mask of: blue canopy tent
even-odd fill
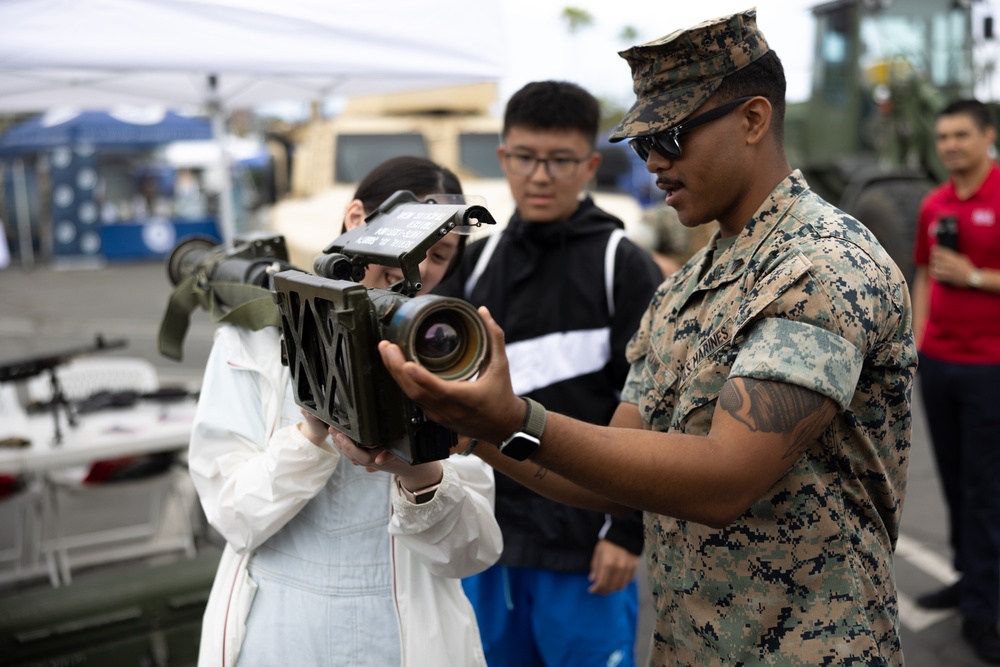
[[[211,139],[213,135],[211,121],[207,118],[184,115],[157,108],[136,108],[107,111],[81,111],[66,109],[57,109],[39,115],[9,129],[0,136],[0,156],[7,157],[50,150],[62,146],[86,145],[96,148],[106,147],[126,150],[147,148],[176,141]]]
[[[53,259],[74,264],[99,264],[104,260],[156,258],[163,256],[182,233],[202,233],[218,237],[216,221],[205,216],[196,221],[176,221],[163,216],[146,215],[130,224],[104,225],[111,220],[101,212],[112,212],[119,219],[115,207],[108,207],[105,189],[109,156],[147,151],[176,141],[212,139],[213,129],[210,119],[148,107],[118,107],[110,111],[81,111],[73,109],[54,109],[13,127],[0,136],[0,160],[11,161],[20,172],[20,178],[27,179],[23,169],[25,158],[44,153],[48,158],[51,185],[53,221],[51,240]],[[126,180],[130,199],[141,174]]]

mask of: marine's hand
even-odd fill
[[[588,593],[606,595],[624,589],[635,577],[639,557],[633,554],[626,549],[605,539],[598,541],[593,554],[589,578],[591,585],[588,589]]]
[[[328,425],[304,409],[300,409],[304,418],[303,421],[298,423],[298,429],[308,440],[318,447],[322,447],[328,435]]]
[[[490,442],[500,442],[522,426],[526,409],[524,403],[512,391],[507,358],[505,353],[503,332],[484,306],[478,310],[486,325],[490,339],[489,358],[474,381],[444,381],[413,361],[406,361],[400,347],[385,340],[380,341],[379,348],[384,364],[407,395],[421,406],[430,419],[446,426],[458,433]]]
[[[935,245],[931,250],[929,267],[931,277],[939,282],[962,287],[969,285],[969,276],[976,268],[968,257],[950,249]]]

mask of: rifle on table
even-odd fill
[[[71,426],[75,425],[75,419],[61,386],[56,369],[78,357],[125,347],[128,341],[122,339],[107,341],[98,333],[93,345],[75,348],[56,353],[38,356],[18,361],[0,363],[0,383],[22,381],[49,372],[52,394],[50,404],[55,422],[55,443],[59,445],[62,441],[62,434],[59,421],[59,410],[63,409]]]

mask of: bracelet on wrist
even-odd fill
[[[416,504],[423,504],[432,500],[437,490],[441,485],[441,481],[421,489],[410,492],[402,483],[398,476],[396,479],[397,487],[404,498],[411,503]]]
[[[978,289],[982,287],[983,278],[981,270],[977,269],[973,269],[973,270],[969,275],[967,281],[968,286],[974,289]]]

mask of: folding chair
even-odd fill
[[[139,478],[85,485],[78,474],[54,470],[45,476],[48,508],[42,539],[43,554],[56,556],[61,582],[70,584],[73,568],[183,550],[190,558],[196,554],[194,531],[191,521],[191,495],[182,491],[186,476],[173,465],[160,472]],[[145,393],[157,391],[159,384],[155,366],[145,359],[124,357],[102,358],[78,358],[55,370],[63,393],[67,401],[78,401],[103,391],[113,392],[130,391]],[[27,382],[29,400],[42,402],[52,399],[51,379],[39,376]]]
[[[41,561],[41,535],[45,497],[43,484],[36,478],[0,470],[0,583],[18,581],[48,574],[53,585],[59,585],[55,558],[48,559],[48,568]],[[0,386],[0,440],[18,441],[28,435],[27,416],[19,400],[15,385],[3,382]]]
[[[61,581],[68,584],[72,581],[71,569],[182,550],[190,558],[197,554],[188,503],[179,490],[181,472],[173,468],[163,473],[145,478],[92,485],[61,481],[50,475],[48,485],[51,513],[46,525],[49,533],[42,539],[45,552],[55,552]],[[172,529],[167,529],[168,512],[174,514],[168,518]]]
[[[48,558],[46,563],[42,563],[42,530],[44,497],[42,484],[35,480],[31,480],[23,487],[0,499],[0,584],[47,576],[54,587],[59,585],[57,565],[54,557]]]

